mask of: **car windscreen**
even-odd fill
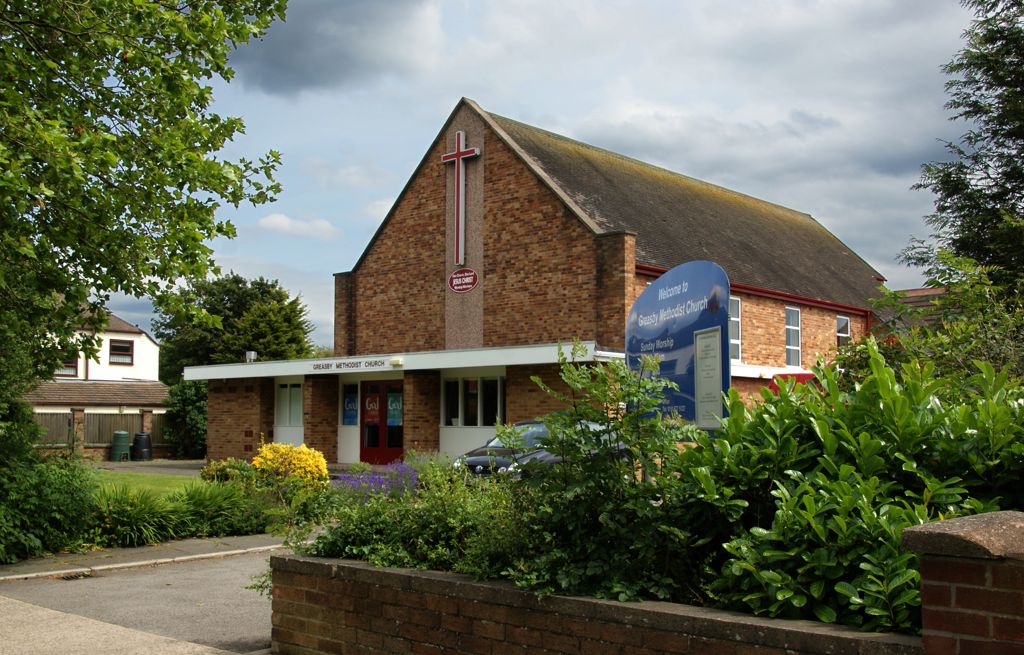
[[[518,447],[522,449],[532,449],[536,447],[541,439],[547,434],[547,430],[543,423],[533,424],[513,426],[519,435],[519,443]],[[502,442],[501,438],[497,436],[484,445],[485,447],[494,448],[503,448],[508,447]]]

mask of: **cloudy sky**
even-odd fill
[[[237,225],[238,238],[215,242],[216,257],[223,270],[276,279],[308,304],[318,344],[332,343],[333,272],[350,270],[460,97],[472,98],[487,110],[811,214],[888,278],[891,289],[920,285],[922,276],[894,261],[911,236],[928,236],[922,218],[932,210],[930,193],[911,190],[924,162],[944,158],[942,139],[956,139],[964,126],[948,121],[941,68],[959,48],[970,16],[955,0],[494,0],[291,0],[286,21],[273,26],[262,41],[251,43],[234,55],[235,79],[215,85],[215,112],[243,117],[247,131],[223,155],[254,158],[272,148],[281,151],[283,192],[274,205],[223,212]],[[111,307],[125,318],[149,326],[145,301],[122,300]]]

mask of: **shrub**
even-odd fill
[[[399,566],[461,571],[485,577],[495,577],[514,560],[509,549],[523,541],[509,538],[511,527],[522,523],[512,503],[513,490],[506,480],[474,480],[468,484],[451,466],[432,462],[425,464],[418,476],[419,488],[393,487],[386,492],[368,493],[357,502],[346,503],[338,511],[335,522],[310,546],[309,553],[321,556],[357,558],[382,566]]]
[[[188,515],[181,506],[173,503],[149,490],[131,488],[125,485],[103,485],[95,495],[97,510],[97,531],[100,545],[126,547],[135,547],[170,540],[189,533]]]
[[[93,520],[92,493],[96,486],[95,475],[79,461],[55,457],[44,460],[13,460],[0,467],[0,563],[8,563],[79,544]]]
[[[179,507],[184,520],[182,525],[187,527],[187,532],[177,535],[195,537],[257,534],[265,531],[269,520],[268,514],[269,502],[266,497],[237,482],[220,483],[199,482],[191,483],[167,496],[167,502]]]
[[[375,494],[382,494],[392,496],[397,496],[415,490],[418,485],[419,472],[409,464],[404,462],[395,462],[375,471],[371,469],[350,470],[339,475],[331,481],[332,486],[339,489],[342,493],[364,499]]]
[[[182,381],[177,384],[170,386],[168,390],[165,437],[174,445],[178,457],[201,458],[206,456],[207,400],[207,383],[203,381]]]
[[[225,482],[236,481],[249,486],[255,485],[256,477],[256,470],[252,464],[245,460],[233,458],[225,458],[227,459],[209,461],[200,471],[201,479],[212,482]]]
[[[296,446],[280,443],[264,443],[260,447],[251,464],[262,478],[283,481],[287,478],[294,478],[304,483],[313,484],[327,482],[328,476],[325,457],[318,450],[308,448],[304,445]]]

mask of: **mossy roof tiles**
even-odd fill
[[[514,120],[484,112],[531,164],[542,171],[578,214],[596,233],[627,232],[636,233],[636,263],[666,269],[690,260],[707,259],[722,265],[732,282],[867,309],[867,299],[878,295],[879,273],[808,214],[764,201],[530,126]]]

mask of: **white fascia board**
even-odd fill
[[[776,367],[742,364],[732,362],[730,366],[731,377],[761,379],[770,380],[779,375],[808,374],[810,371],[801,367]]]
[[[412,370],[456,369],[500,365],[507,366],[549,364],[558,363],[559,346],[567,355],[571,350],[571,344],[541,344],[536,345],[372,355],[366,356],[276,361],[185,367],[184,380],[198,380],[260,378],[303,375],[313,375]],[[596,351],[596,342],[581,342],[586,352],[576,361],[596,361],[610,354]]]

